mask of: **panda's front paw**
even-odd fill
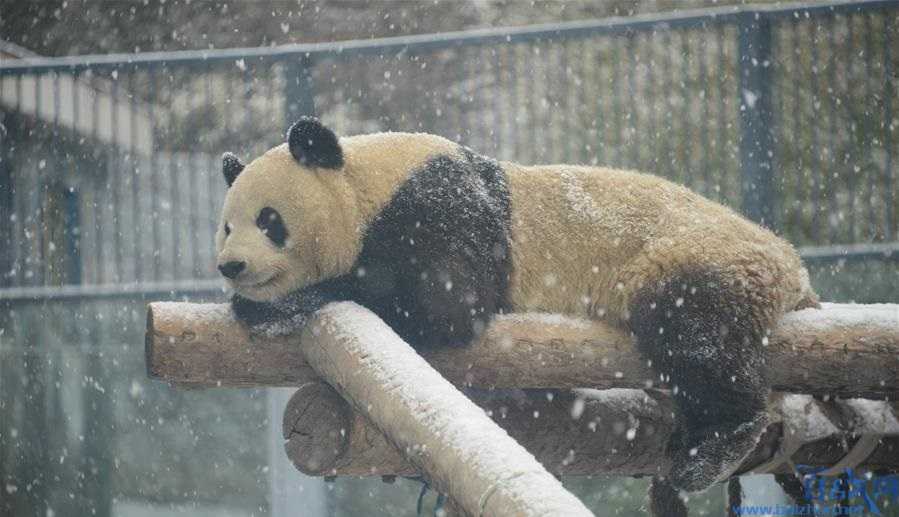
[[[674,487],[689,492],[695,492],[704,490],[731,477],[738,469],[749,454],[755,449],[762,434],[768,423],[767,414],[761,413],[751,420],[735,425],[724,425],[704,430],[702,433],[685,433],[681,442],[673,451],[672,466],[668,479]]]
[[[306,323],[308,319],[305,313],[284,310],[276,303],[256,302],[236,295],[232,299],[232,309],[236,318],[249,328],[251,335],[262,337],[275,337],[287,335],[301,330]]]
[[[250,335],[262,337],[277,337],[289,335],[301,331],[309,319],[303,315],[298,314],[289,318],[268,320],[249,325]]]

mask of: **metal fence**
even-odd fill
[[[4,115],[0,166],[0,298],[23,298],[168,292],[182,288],[215,290],[213,235],[224,188],[218,172],[220,153],[229,149],[248,159],[282,140],[286,125],[302,114],[316,114],[343,134],[384,130],[428,131],[456,139],[487,155],[524,162],[577,162],[635,168],[663,175],[728,204],[784,234],[813,261],[862,257],[890,260],[897,256],[896,113],[899,60],[899,2],[875,0],[791,6],[727,8],[529,27],[285,47],[21,60],[0,63],[0,100]]]

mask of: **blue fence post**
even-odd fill
[[[775,157],[773,102],[773,87],[772,32],[770,19],[762,12],[749,11],[740,14],[738,18],[738,66],[739,76],[740,142],[739,146],[741,173],[742,211],[747,217],[770,228],[776,228],[775,209],[777,199],[773,180]]]
[[[302,116],[315,116],[314,93],[314,85],[312,77],[312,70],[314,66],[313,58],[307,56],[293,56],[284,61],[284,96],[286,125],[290,125]]]

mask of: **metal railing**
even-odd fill
[[[537,26],[269,48],[9,60],[0,64],[0,100],[4,114],[0,163],[0,222],[0,281],[0,300],[201,290],[215,292],[213,236],[224,189],[217,158],[228,149],[248,159],[282,140],[286,125],[301,114],[316,114],[343,134],[384,130],[429,131],[457,140],[487,155],[524,162],[594,163],[647,170],[676,180],[771,227],[804,248],[808,260],[894,259],[899,256],[896,186],[896,114],[899,55],[892,47],[899,39],[899,1],[873,0],[788,6],[723,8]]]

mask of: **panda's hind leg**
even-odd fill
[[[668,448],[673,462],[668,481],[678,489],[689,491],[702,490],[729,477],[755,446],[767,422],[765,410],[769,387],[765,374],[763,339],[770,322],[760,315],[767,312],[752,305],[744,294],[745,290],[718,273],[709,271],[688,271],[671,277],[663,283],[645,287],[630,303],[630,326],[641,352],[651,360],[654,368],[672,388],[677,408],[676,429]]]

